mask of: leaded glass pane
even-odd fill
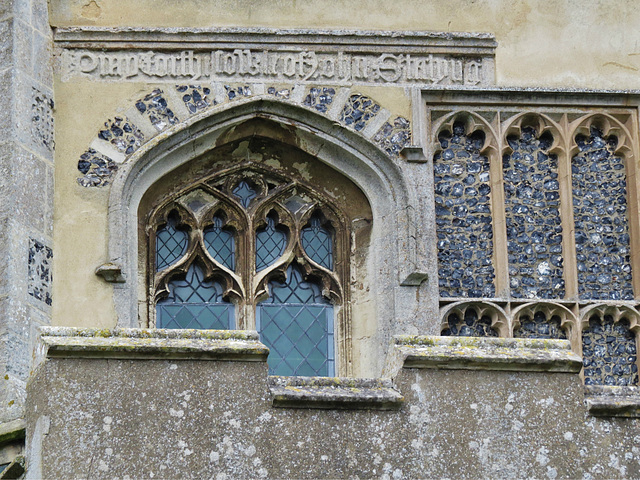
[[[196,264],[192,264],[184,279],[177,279],[169,282],[169,289],[170,293],[168,297],[157,302],[157,328],[176,328],[215,329],[234,329],[234,307],[232,303],[226,301],[222,298],[223,288],[218,282],[204,281],[204,273]]]
[[[301,238],[301,242],[304,249],[309,258],[320,265],[328,269],[332,269],[333,265],[333,244],[330,232],[326,229],[322,227],[320,218],[315,217],[311,219],[310,226],[302,230]]]
[[[207,250],[214,259],[231,270],[235,270],[235,251],[234,236],[230,231],[223,229],[223,221],[220,217],[215,217],[213,226],[205,230],[204,235],[204,240]]]
[[[267,216],[267,226],[256,233],[256,270],[259,271],[274,263],[282,254],[286,246],[286,234],[276,228],[275,218],[272,216]]]
[[[239,198],[241,203],[243,207],[247,208],[253,199],[257,196],[257,192],[249,185],[249,183],[243,180],[234,188],[232,192],[235,196]]]
[[[173,264],[184,255],[188,245],[188,235],[185,231],[177,230],[175,222],[170,219],[166,225],[157,231],[156,236],[156,269],[159,271]]]
[[[257,307],[257,325],[262,341],[270,350],[268,361],[270,374],[277,375],[334,376],[333,319],[333,306],[322,296],[319,286],[303,280],[301,271],[294,267],[288,267],[286,284],[275,281],[270,282],[269,289],[271,296]]]

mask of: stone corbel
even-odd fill
[[[121,266],[117,264],[111,262],[107,262],[97,267],[95,271],[96,275],[103,278],[106,282],[111,283],[125,283],[126,279],[122,272]]]
[[[400,151],[400,155],[408,162],[417,163],[426,163],[428,160],[425,154],[422,146],[416,145],[407,145]]]

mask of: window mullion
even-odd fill
[[[575,232],[573,201],[572,169],[573,143],[572,133],[569,127],[568,122],[567,115],[564,114],[561,121],[561,126],[563,129],[563,146],[562,150],[558,152],[558,165],[560,200],[560,214],[563,233],[563,262],[565,286],[565,298],[571,300],[578,300],[578,289]]]
[[[502,156],[505,150],[505,141],[501,127],[500,111],[496,113],[496,137],[491,134],[486,135],[487,141],[495,142],[487,152],[490,164],[491,200],[494,239],[493,244],[493,257],[495,273],[495,294],[497,298],[510,298],[510,289],[508,271],[508,246],[506,224],[504,185]]]

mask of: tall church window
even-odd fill
[[[271,170],[255,166],[205,178],[171,195],[154,208],[146,225],[149,242],[148,271],[149,304],[147,309],[150,326],[160,328],[257,329],[263,342],[271,349],[268,361],[271,375],[336,375],[335,333],[345,322],[345,280],[348,276],[348,262],[344,260],[348,250],[349,236],[343,216],[337,208],[310,187],[284,177]]]

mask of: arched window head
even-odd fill
[[[350,241],[349,218],[327,197],[311,186],[263,166],[248,165],[208,176],[174,190],[153,207],[147,217],[146,228],[148,242],[147,287],[149,292],[146,310],[149,326],[158,328],[257,329],[263,342],[270,348],[269,372],[278,375],[309,375],[332,376],[336,374],[337,331],[345,352],[345,330],[350,321],[348,309],[344,307],[349,301]]]

